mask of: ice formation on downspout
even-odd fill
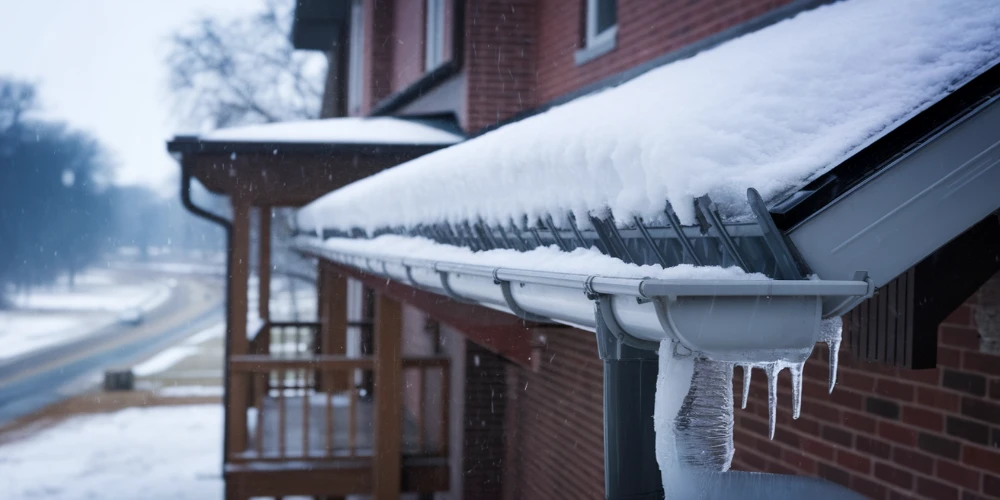
[[[753,369],[762,369],[768,378],[769,437],[773,439],[776,425],[778,375],[786,368],[791,372],[793,399],[793,418],[799,418],[801,409],[803,367],[812,350],[787,353],[781,359],[763,362],[753,360],[752,352],[745,361],[735,363],[712,360],[699,353],[690,352],[671,339],[661,341],[659,352],[659,369],[654,416],[657,461],[660,467],[665,491],[675,493],[692,487],[692,473],[721,473],[729,470],[735,449],[733,442],[733,406],[732,376],[736,365],[742,369],[743,377],[741,408],[746,408]],[[837,377],[838,353],[841,341],[842,324],[839,317],[823,321],[819,341],[826,343],[830,351],[829,391],[833,390]]]

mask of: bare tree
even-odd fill
[[[211,18],[203,18],[192,28],[176,33],[172,38],[167,62],[170,68],[170,88],[176,97],[180,117],[199,127],[214,128],[245,124],[316,118],[320,109],[326,65],[324,57],[293,50],[289,37],[294,2],[287,0],[266,0],[263,10],[249,17],[225,21]]]

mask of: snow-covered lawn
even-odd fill
[[[165,302],[170,297],[170,287],[167,281],[143,281],[123,283],[115,279],[114,274],[104,270],[94,270],[78,277],[75,287],[71,289],[63,283],[58,283],[49,288],[34,290],[29,294],[17,294],[11,298],[14,304],[18,309],[76,311],[105,311],[116,312],[137,308],[147,311],[154,309]]]
[[[35,290],[28,294],[14,294],[10,297],[15,309],[0,312],[0,361],[18,356],[45,347],[70,341],[90,334],[116,321],[116,313],[131,309],[139,309],[147,313],[159,307],[170,298],[175,281],[164,279],[136,279],[134,275],[99,269],[82,273],[76,277],[74,288],[70,289],[66,280],[61,280],[51,286]]]
[[[113,321],[113,316],[107,313],[103,314],[70,313],[60,314],[20,312],[21,311],[0,311],[0,361],[51,345],[69,341],[84,336]]]
[[[90,498],[131,500],[141,498],[206,500],[223,497],[223,483],[220,476],[222,432],[222,411],[219,405],[198,405],[125,409],[114,413],[75,417],[28,438],[0,446],[0,495],[7,500],[32,499],[81,499]]]
[[[180,344],[171,347],[146,360],[132,368],[134,375],[142,377],[160,373],[169,369],[184,359],[197,353],[200,345],[206,341],[221,337],[224,333],[225,328],[223,324],[218,324],[203,330],[193,335]]]

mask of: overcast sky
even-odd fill
[[[203,15],[230,17],[253,12],[262,4],[258,0],[0,0],[0,19],[4,20],[0,34],[0,75],[30,80],[39,84],[43,117],[68,121],[71,126],[94,133],[111,152],[118,166],[118,183],[150,185],[165,195],[176,190],[170,181],[176,178],[178,167],[165,151],[165,140],[180,131],[171,113],[171,99],[167,91],[165,58],[169,34]]]

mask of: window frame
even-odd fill
[[[445,63],[444,53],[445,49],[445,0],[425,0],[424,5],[424,72],[430,72]]]
[[[590,61],[615,49],[617,40],[618,24],[617,12],[618,6],[617,0],[586,0],[584,11],[584,22],[582,27],[584,32],[583,40],[583,47],[574,53],[575,64],[579,65]],[[615,23],[601,32],[597,32],[597,27],[599,7],[601,1],[615,1]]]
[[[364,59],[365,39],[364,21],[365,21],[363,0],[353,0],[351,8],[350,39],[348,57],[347,100],[348,115],[355,115],[360,114],[363,103],[364,85]]]

